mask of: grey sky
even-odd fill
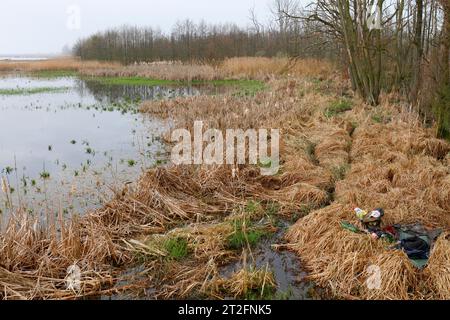
[[[159,26],[166,32],[177,20],[187,18],[197,21],[204,19],[208,22],[232,22],[242,25],[248,25],[249,9],[255,7],[258,16],[263,20],[269,16],[269,6],[270,0],[1,0],[0,17],[0,54],[60,53],[64,45],[72,45],[76,39],[89,35],[99,30],[126,24]],[[68,21],[72,23],[68,25],[76,26],[76,18],[66,11],[76,4],[80,9],[80,30],[72,30],[67,27]]]

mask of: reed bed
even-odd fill
[[[121,65],[117,63],[102,62],[96,61],[82,61],[77,59],[71,58],[56,58],[54,59],[45,60],[39,61],[24,61],[20,62],[14,61],[0,61],[0,71],[5,72],[28,72],[51,71],[72,71],[77,72],[83,69],[88,69],[92,70],[99,69],[116,69]]]
[[[449,227],[450,174],[448,166],[449,143],[434,138],[431,129],[424,129],[413,115],[399,106],[386,103],[375,110],[352,98],[353,105],[332,114],[328,111],[344,98],[349,100],[347,85],[333,75],[319,81],[310,78],[308,71],[299,72],[303,76],[286,74],[282,77],[272,77],[272,71],[266,70],[268,89],[253,96],[204,96],[142,103],[141,111],[171,121],[173,129],[181,128],[191,130],[195,120],[203,120],[205,128],[224,129],[275,128],[281,130],[281,170],[277,176],[262,177],[258,166],[166,166],[150,170],[143,175],[135,188],[125,188],[117,192],[107,205],[84,216],[66,221],[60,219],[44,227],[34,220],[17,215],[0,237],[0,297],[4,299],[70,299],[107,291],[117,282],[121,270],[138,265],[144,267],[144,280],[137,288],[150,289],[154,298],[248,298],[250,294],[263,295],[266,287],[275,285],[269,268],[257,269],[253,266],[251,247],[248,232],[255,230],[264,235],[276,231],[272,218],[281,216],[299,221],[290,228],[287,238],[290,248],[298,253],[316,283],[326,288],[335,298],[368,299],[402,299],[449,298],[448,262],[450,249],[444,234],[434,246],[429,265],[423,272],[414,269],[404,253],[387,250],[383,242],[343,230],[340,225],[341,220],[354,221],[353,207],[383,207],[386,211],[386,223],[422,222],[426,225],[445,229]],[[63,285],[67,267],[77,262],[83,272],[81,293],[68,292]],[[380,290],[368,290],[366,282],[370,276],[369,265],[378,265],[382,272],[382,285]],[[227,72],[236,76],[260,77],[255,71],[259,62],[245,70],[239,68],[238,60],[234,60]],[[241,258],[245,260],[245,268],[227,276],[221,273],[222,267]],[[229,247],[229,239],[239,233],[243,235],[242,249]]]
[[[266,80],[272,77],[289,75],[295,77],[309,77],[325,79],[331,76],[335,68],[329,63],[312,59],[294,61],[286,58],[268,58],[244,57],[242,58],[229,58],[220,63],[211,64],[198,62],[188,64],[177,61],[169,62],[136,63],[125,66],[115,62],[85,61],[74,58],[58,58],[40,61],[26,61],[22,62],[10,61],[0,61],[0,72],[28,72],[55,71],[76,72],[83,76],[96,77],[112,77],[135,78],[174,81],[209,81],[229,79],[233,80],[246,79]]]
[[[245,57],[234,58],[226,59],[220,67],[220,70],[229,76],[249,78],[264,79],[271,76],[275,76],[283,74],[287,74],[298,77],[302,77],[327,78],[333,73],[334,69],[332,65],[328,62],[315,59],[304,59],[298,60],[286,58]]]
[[[241,58],[229,58],[218,64],[214,65],[203,63],[195,63],[187,64],[180,62],[172,62],[138,63],[118,68],[99,68],[95,66],[91,69],[88,64],[86,67],[81,69],[81,74],[88,76],[105,77],[134,77],[175,81],[208,81],[228,79],[248,79],[265,80],[283,75],[288,75],[296,77],[312,77],[325,79],[332,75],[334,70],[333,66],[329,63],[312,59],[300,60],[297,61],[286,58],[268,58],[245,57]]]
[[[142,63],[125,66],[121,68],[110,68],[107,66],[104,68],[96,68],[95,66],[92,68],[88,65],[80,69],[80,73],[85,76],[102,77],[110,77],[141,78],[162,80],[175,81],[207,81],[218,80],[224,78],[224,75],[216,68],[210,65],[204,64],[184,64],[180,62],[176,62],[172,63]]]

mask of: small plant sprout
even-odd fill
[[[40,174],[40,177],[45,180],[49,179],[50,177],[50,173],[44,170],[44,172],[43,170]]]

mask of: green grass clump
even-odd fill
[[[170,238],[163,243],[164,250],[167,252],[167,256],[169,259],[180,260],[184,258],[188,255],[188,243],[186,239],[182,238]]]
[[[338,115],[347,111],[353,110],[352,109],[352,102],[349,100],[345,99],[341,99],[336,101],[335,101],[326,109],[324,113],[327,118],[330,118]]]
[[[282,300],[280,299],[276,299],[276,290],[274,286],[265,284],[265,286],[257,289],[253,289],[248,291],[245,295],[244,299],[249,301],[258,300]]]
[[[40,173],[40,177],[45,180],[50,178],[50,173],[46,171],[44,171]]]
[[[257,201],[251,200],[247,202],[244,209],[247,214],[251,217],[258,214],[258,213],[262,212],[263,209],[261,203]]]
[[[376,123],[382,123],[380,124],[388,123],[392,120],[390,115],[385,115],[379,112],[377,112],[371,116],[372,121]]]
[[[259,243],[260,240],[267,235],[267,232],[260,228],[255,227],[251,223],[247,221],[242,219],[243,220],[234,220],[234,232],[228,237],[227,241],[227,245],[229,249],[237,250],[243,248],[247,246],[247,244],[252,247]]]
[[[0,89],[0,95],[8,96],[17,95],[29,95],[45,93],[57,93],[64,92],[70,89],[69,87],[43,87],[41,88],[27,88],[5,89]]]
[[[78,75],[78,72],[73,70],[40,70],[42,71],[37,71],[32,73],[32,76],[40,78],[54,78],[69,77],[73,77]]]

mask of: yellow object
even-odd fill
[[[359,218],[357,219],[363,220],[366,215],[367,217],[368,212],[359,208],[356,208],[355,210],[356,216]]]

